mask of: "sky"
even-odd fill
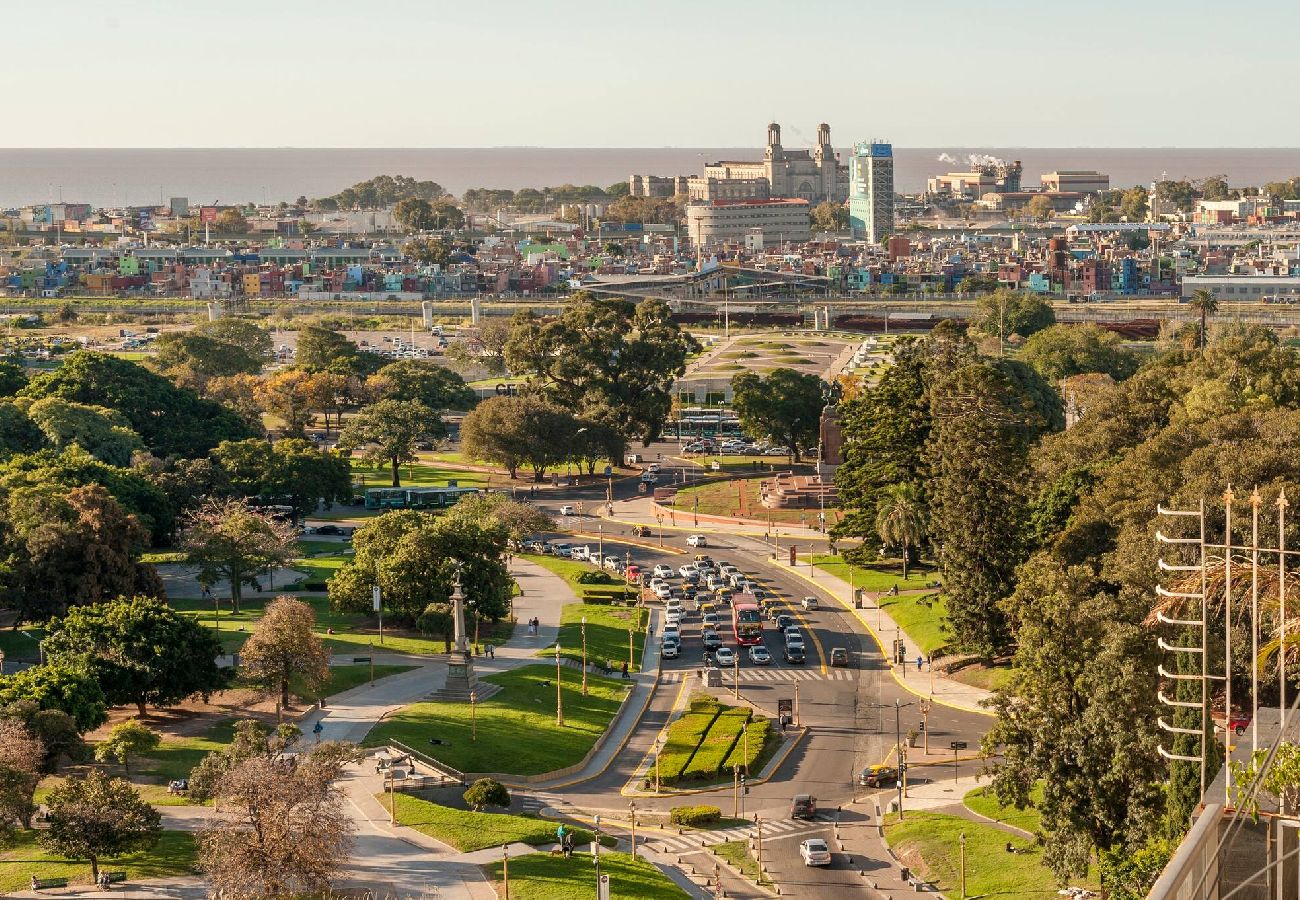
[[[724,147],[761,145],[766,121],[782,122],[788,144],[807,145],[819,121],[833,123],[837,144],[875,136],[905,147],[1300,147],[1300,118],[1291,114],[1295,56],[1269,36],[1296,34],[1300,16],[1296,0],[1260,0],[1248,6],[1207,0],[983,0],[648,0],[494,0],[472,3],[435,0],[223,0],[203,3],[174,0],[9,0],[5,5],[5,120],[0,147]]]

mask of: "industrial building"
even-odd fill
[[[1018,160],[1008,163],[1002,160],[989,159],[972,166],[969,172],[952,172],[930,178],[927,182],[928,194],[971,200],[978,200],[991,193],[1015,193],[1021,191],[1022,163]]]
[[[1040,176],[1041,191],[1056,193],[1078,193],[1094,195],[1109,191],[1110,187],[1109,176],[1095,171],[1056,171]]]

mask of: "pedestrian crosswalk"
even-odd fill
[[[743,683],[810,681],[846,681],[853,680],[854,676],[851,670],[843,669],[836,669],[823,673],[814,669],[750,668],[739,670],[739,680]],[[672,670],[661,673],[660,681],[664,683],[677,683],[695,677],[695,670]],[[723,684],[731,683],[733,675],[731,671],[723,670]]]
[[[675,827],[667,826],[662,831],[650,826],[642,831],[644,844],[666,853],[681,854],[729,841],[747,840],[755,836],[756,828],[753,824],[734,828],[712,831],[693,831],[679,835]],[[815,830],[824,827],[825,823],[814,821],[782,819],[761,822],[764,840]]]

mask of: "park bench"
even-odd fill
[[[65,878],[52,878],[42,879],[32,878],[30,887],[34,890],[41,890],[57,888],[66,888],[69,883],[69,879]]]
[[[103,873],[106,878],[107,882],[111,884],[116,883],[124,883],[127,879],[127,873],[124,869],[123,871],[115,871]]]

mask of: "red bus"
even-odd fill
[[[743,646],[759,645],[763,642],[762,634],[763,628],[761,613],[759,606],[752,602],[733,602],[732,609],[734,635],[738,645]]]

